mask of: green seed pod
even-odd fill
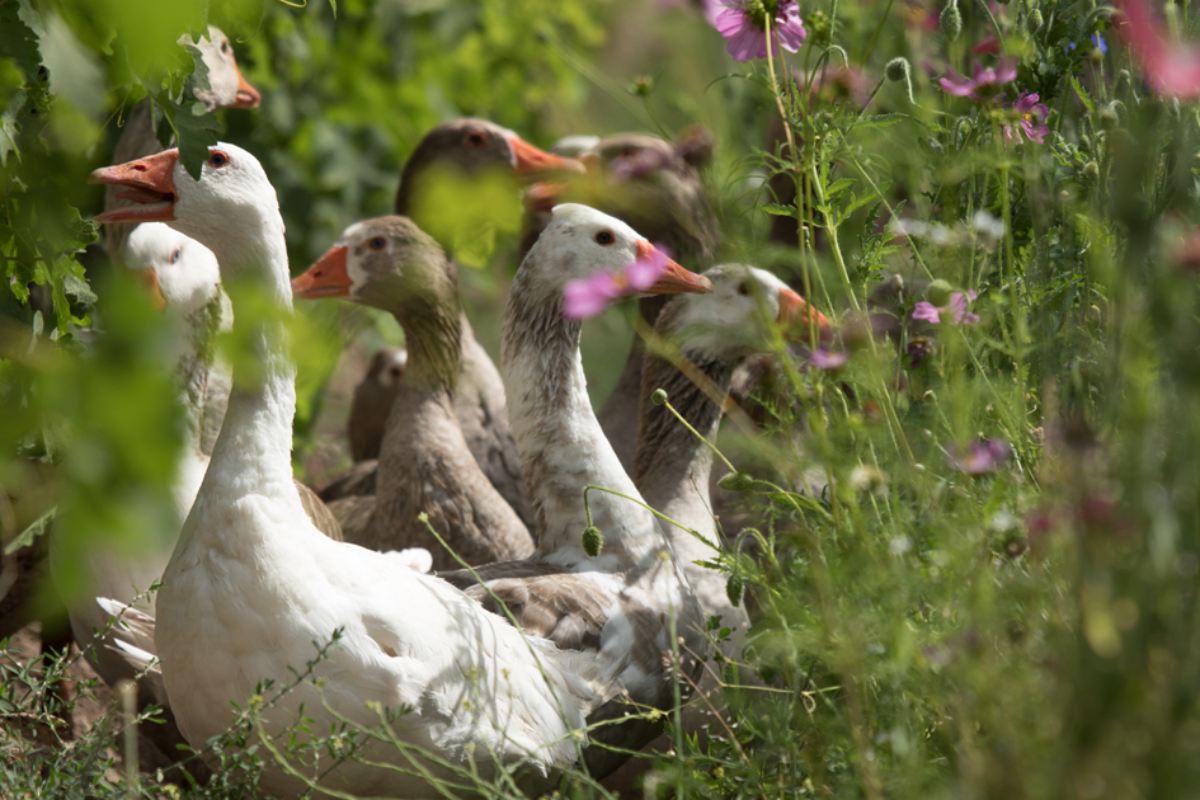
[[[928,301],[934,305],[940,307],[948,305],[953,288],[950,283],[943,279],[938,279],[931,282],[928,287],[925,294]]]
[[[1083,169],[1084,174],[1089,178],[1095,179],[1099,177],[1099,169],[1098,164],[1094,161],[1088,161],[1085,165]]]
[[[650,399],[653,404],[657,406],[662,406],[668,401],[668,394],[663,388],[657,388],[652,394]]]
[[[814,45],[822,47],[830,43],[832,34],[832,22],[829,15],[819,9],[805,15],[805,27],[808,32],[810,40]]]
[[[1028,20],[1030,32],[1040,30],[1044,24],[1044,19],[1042,14],[1039,9],[1035,8],[1029,13]]]
[[[750,490],[753,486],[753,479],[748,475],[740,471],[728,473],[718,481],[718,485],[723,489],[730,491],[741,492]]]
[[[890,60],[885,67],[885,74],[888,79],[894,82],[909,81],[911,70],[910,65],[907,59],[903,57],[897,57]]]
[[[939,17],[939,26],[947,41],[954,42],[962,33],[963,22],[961,14],[957,4],[957,0],[951,0],[944,8]]]
[[[601,532],[596,526],[589,526],[583,531],[582,541],[583,549],[588,556],[595,557],[599,555],[603,548],[604,540]]]
[[[1120,117],[1115,103],[1110,103],[1103,106],[1098,113],[1098,123],[1100,128],[1107,131],[1112,130],[1118,127],[1120,123]]]

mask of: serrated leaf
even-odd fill
[[[4,555],[8,556],[27,546],[31,545],[38,537],[44,534],[55,517],[57,512],[57,507],[52,507],[23,530],[11,541],[4,547]]]
[[[1071,75],[1069,78],[1072,88],[1089,113],[1094,114],[1096,110],[1094,103],[1086,91],[1075,76]]]

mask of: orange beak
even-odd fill
[[[174,220],[174,206],[177,196],[174,181],[174,169],[179,157],[178,149],[170,149],[145,158],[95,170],[91,175],[91,182],[127,187],[126,191],[118,193],[117,198],[135,205],[103,212],[94,219],[101,223],[159,221]]]
[[[303,273],[292,280],[291,285],[294,297],[310,299],[333,297],[346,297],[350,295],[352,283],[348,275],[347,266],[348,246],[339,244],[333,246]]]
[[[798,293],[787,287],[778,290],[779,308],[777,321],[786,327],[801,321],[806,326],[810,323],[810,319],[814,314],[817,327],[824,329],[829,327],[829,320],[825,315],[810,306]]]
[[[166,308],[167,302],[161,290],[156,271],[152,266],[135,272],[139,279],[145,283],[151,299],[152,304],[156,310],[161,311]]]
[[[706,293],[712,290],[711,281],[706,277],[693,273],[671,259],[666,258],[665,270],[655,282],[642,293],[650,295],[686,293]],[[666,257],[645,239],[637,241],[636,252],[638,260],[648,260],[654,258],[664,258]]]
[[[556,171],[583,173],[585,169],[583,164],[577,160],[556,155],[540,149],[513,134],[508,141],[514,155],[516,173],[521,174],[538,173]]]
[[[238,68],[238,84],[236,96],[233,105],[234,108],[255,108],[259,106],[261,102],[261,95],[245,78]]]
[[[565,183],[545,181],[538,181],[529,186],[525,193],[525,204],[530,211],[540,212],[550,211],[560,200],[568,187]]]

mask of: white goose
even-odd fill
[[[667,708],[675,697],[671,670],[663,658],[674,649],[676,635],[687,637],[686,646],[702,648],[702,618],[666,529],[651,512],[638,505],[641,497],[600,427],[589,398],[579,350],[581,326],[561,313],[566,282],[604,271],[615,272],[637,260],[656,256],[653,246],[621,221],[581,204],[556,205],[548,223],[515,275],[505,315],[502,366],[511,424],[539,524],[535,555],[527,560],[494,564],[445,576],[490,608],[500,598],[527,630],[546,636],[561,647],[582,650],[613,674],[636,704]],[[705,292],[710,283],[667,259],[667,271],[647,293]],[[627,747],[645,734],[605,725],[593,738]],[[581,540],[588,525],[596,527],[605,542],[599,555],[588,555]],[[621,761],[592,750],[587,758],[594,774],[603,774]],[[585,511],[584,486],[610,490],[590,491]],[[475,585],[478,574],[487,586]]]
[[[401,743],[430,750],[456,767],[473,763],[484,776],[498,763],[524,765],[543,776],[577,760],[578,732],[597,698],[596,663],[517,630],[442,580],[411,570],[402,558],[327,539],[307,520],[291,475],[290,451],[295,404],[294,369],[283,348],[283,320],[257,319],[245,312],[235,322],[256,345],[260,359],[252,376],[235,371],[233,395],[209,467],[158,592],[156,641],[168,694],[181,731],[196,746],[225,729],[233,718],[232,703],[246,703],[263,679],[284,681],[316,656],[316,645],[342,634],[314,670],[322,685],[304,681],[263,712],[265,735],[281,736],[306,714],[314,731],[326,731],[340,719],[368,727],[380,722],[375,706],[412,709],[391,726]],[[165,220],[215,251],[223,277],[256,281],[284,316],[291,308],[287,255],[276,194],[257,160],[242,148],[223,143],[211,149],[199,183],[185,173],[174,150],[93,173],[100,182],[129,187],[143,219]],[[412,754],[370,739],[358,756],[321,775],[320,785],[358,793],[429,796],[435,789],[412,767]],[[263,776],[268,792],[293,794],[304,784],[274,765]],[[427,762],[428,776],[445,777],[450,769]],[[297,765],[304,774],[316,776],[319,765]]]
[[[164,352],[163,368],[175,371],[185,430],[171,493],[178,522],[171,531],[132,551],[101,535],[89,540],[85,554],[69,551],[56,529],[50,533],[51,570],[62,596],[68,603],[68,615],[75,640],[83,645],[102,634],[87,655],[101,677],[112,686],[121,678],[133,679],[146,668],[153,653],[154,602],[147,590],[160,579],[176,544],[178,532],[191,508],[209,464],[211,430],[220,426],[229,390],[213,389],[214,380],[228,387],[228,369],[213,358],[213,336],[230,326],[229,301],[221,289],[217,259],[207,247],[160,222],[147,222],[134,228],[123,248],[127,263],[145,277],[154,300],[166,317],[166,326],[176,338],[176,347]],[[327,536],[342,538],[336,519],[310,489],[297,484],[306,511]],[[166,700],[154,679],[148,691],[160,705]],[[68,583],[67,577],[80,578],[81,567],[85,596],[80,596],[79,585]],[[118,645],[116,633],[137,651]],[[109,623],[112,615],[122,618],[116,630]],[[421,553],[410,553],[420,563]]]
[[[128,263],[138,267],[147,280],[156,303],[166,315],[166,324],[179,346],[165,358],[166,366],[177,370],[185,427],[172,494],[180,526],[198,491],[209,460],[201,448],[205,394],[212,364],[209,343],[222,318],[219,272],[215,256],[208,249],[161,223],[149,223],[136,227],[125,246]],[[140,544],[135,553],[103,536],[90,541],[84,558],[66,549],[66,543],[55,529],[50,536],[50,560],[52,573],[64,598],[69,600],[69,617],[75,640],[82,645],[107,628],[108,614],[90,598],[91,594],[113,599],[144,614],[152,614],[153,600],[145,592],[160,578],[175,546],[175,535],[164,535]],[[102,642],[88,653],[99,675],[110,684],[136,675],[136,669]],[[66,576],[80,577],[80,567],[88,590],[89,599],[78,597],[78,586],[66,583]]]

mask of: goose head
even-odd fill
[[[275,191],[259,161],[249,152],[235,145],[220,143],[210,148],[202,167],[200,180],[193,179],[180,163],[178,148],[166,150],[151,156],[96,170],[92,174],[92,181],[124,188],[117,197],[131,204],[99,214],[96,219],[100,223],[161,221],[212,249],[223,270],[241,267],[242,255],[260,253],[264,240],[264,227],[274,224],[282,237],[282,228]],[[256,265],[261,270],[273,265],[261,263]]]
[[[709,256],[716,250],[719,227],[708,200],[700,171],[711,155],[711,138],[699,131],[685,136],[675,143],[647,134],[620,134],[600,139],[579,158],[588,166],[586,175],[555,182],[538,182],[527,192],[527,202],[535,210],[543,211],[558,202],[571,201],[586,203],[624,220],[653,241],[666,243],[675,252],[689,256]]]
[[[189,42],[199,53],[208,73],[208,87],[195,92],[196,97],[210,112],[220,108],[255,108],[261,103],[261,94],[246,81],[239,68],[229,37],[217,27],[209,26],[205,36],[196,41]]]
[[[811,308],[801,296],[769,271],[742,264],[730,263],[716,266],[702,273],[712,284],[712,291],[706,294],[682,296],[671,300],[664,308],[656,324],[659,333],[677,342],[684,352],[696,359],[714,360],[732,365],[751,355],[768,350],[776,328],[802,322],[807,323],[811,314],[818,327],[828,327],[828,320],[820,312]]]
[[[623,221],[588,206],[565,202],[551,209],[549,222],[529,252],[518,273],[522,291],[528,292],[530,300],[561,302],[562,294],[568,283],[583,281],[603,273],[615,276],[613,285],[620,296],[707,292],[711,288],[708,279],[690,272],[658,250],[645,238]],[[644,288],[632,285],[623,275],[633,263],[658,260],[663,266],[657,279]]]
[[[219,268],[215,257],[209,249],[160,222],[140,224],[131,234],[126,245],[126,262],[147,282],[153,299],[160,309],[186,317],[207,306],[219,296],[220,288]]]
[[[434,305],[456,304],[456,277],[440,246],[407,217],[391,215],[361,221],[347,228],[340,239],[307,270],[292,281],[293,295],[304,298],[341,297],[403,316],[408,313],[419,314],[432,309]]]
[[[423,188],[417,185],[426,174],[453,172],[472,179],[489,172],[501,174],[507,173],[525,177],[560,171],[583,172],[585,168],[579,161],[541,150],[511,131],[487,120],[474,118],[461,118],[438,125],[423,137],[405,165],[396,198],[395,211],[401,214],[412,214],[416,194]]]

